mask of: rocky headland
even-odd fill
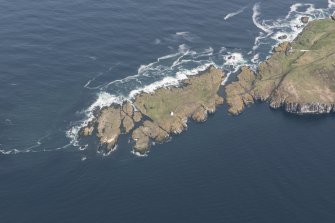
[[[247,67],[242,68],[241,73],[237,76],[237,80],[226,87],[226,95],[230,113],[236,115],[242,112],[246,105],[253,103],[254,100],[265,101],[269,103],[272,108],[276,108],[283,107],[287,112],[301,114],[318,114],[335,112],[335,22],[331,19],[311,21],[299,36],[291,43],[285,42],[275,47],[270,58],[260,64],[256,73]]]
[[[318,114],[335,112],[335,22],[331,19],[310,21],[306,18],[302,18],[302,22],[309,22],[302,33],[292,42],[284,42],[275,47],[271,56],[265,61],[260,64],[256,72],[246,66],[241,68],[241,72],[237,75],[237,79],[225,87],[226,100],[231,114],[238,115],[249,105],[257,101],[267,101],[272,108],[283,108],[287,112],[299,114]],[[109,151],[113,149],[117,143],[120,135],[125,134],[129,135],[134,146],[134,151],[143,154],[148,151],[152,142],[160,143],[169,139],[171,135],[183,132],[187,127],[188,120],[192,119],[197,122],[202,122],[206,120],[209,113],[215,112],[217,106],[223,103],[223,97],[219,95],[221,84],[224,79],[224,73],[220,70],[211,65],[204,71],[180,82],[180,86],[162,87],[151,93],[143,92],[137,95],[131,100],[125,101],[121,104],[113,104],[107,107],[101,108],[95,113],[95,118],[86,126],[82,128],[80,132],[81,136],[96,136],[102,147]]]
[[[86,136],[97,136],[101,145],[108,150],[112,150],[115,146],[121,134],[129,134],[134,144],[134,150],[142,155],[147,152],[152,142],[164,142],[173,134],[179,134],[187,128],[187,122],[190,118],[198,122],[202,122],[206,120],[209,113],[213,113],[218,105],[223,104],[223,98],[217,94],[224,78],[222,71],[211,65],[208,69],[194,76],[189,76],[189,78],[182,81],[179,86],[158,89],[153,93],[140,93],[131,101],[125,101],[122,105],[116,104],[100,109],[96,114],[94,120],[81,129],[81,135]]]

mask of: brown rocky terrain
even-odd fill
[[[238,81],[236,81],[226,86],[225,90],[227,96],[226,101],[229,107],[229,112],[234,115],[237,115],[243,111],[247,105],[252,104],[254,101],[253,83],[255,80],[255,76],[254,72],[247,67],[242,67],[241,72],[238,76]]]
[[[89,136],[95,133],[101,144],[106,146],[109,151],[116,145],[120,135],[130,133],[134,144],[134,150],[142,154],[149,150],[151,142],[163,142],[170,138],[170,134],[179,134],[187,128],[187,121],[191,118],[196,121],[201,122],[205,121],[209,113],[214,113],[217,106],[223,103],[223,98],[217,94],[224,78],[222,71],[211,66],[205,71],[198,75],[192,76],[180,83],[181,86],[157,89],[154,93],[142,93],[136,96],[133,101],[127,101],[122,105],[113,105],[109,107],[103,108],[98,112],[94,120],[81,130],[82,136]]]

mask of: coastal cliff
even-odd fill
[[[251,104],[254,100],[265,101],[273,108],[278,108],[282,107],[287,112],[299,114],[320,114],[334,112],[335,98],[335,22],[330,19],[311,21],[303,31],[292,43],[286,42],[280,44],[273,49],[273,53],[270,58],[260,64],[256,73],[247,67],[243,68],[238,76],[238,80],[230,84],[226,88],[226,94],[229,107],[229,112],[236,115],[240,113],[244,110],[245,105]],[[252,97],[252,99],[245,100]]]

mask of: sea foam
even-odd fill
[[[261,30],[260,34],[256,37],[254,42],[253,51],[257,50],[259,46],[264,45],[269,45],[271,46],[276,45],[284,41],[291,41],[295,39],[299,33],[301,33],[306,25],[301,22],[301,16],[308,16],[310,19],[310,21],[318,19],[324,19],[329,17],[332,13],[331,8],[335,7],[334,0],[329,0],[327,9],[316,8],[314,4],[304,3],[298,3],[291,5],[290,9],[287,15],[283,18],[279,18],[275,20],[261,20],[261,12],[260,3],[256,3],[253,8],[253,12],[252,19],[255,26]],[[284,36],[287,38],[278,38]]]
[[[260,20],[259,16],[261,15],[260,8],[260,3],[256,3],[253,7],[253,13],[252,18],[254,25],[260,29],[264,32],[266,33],[270,33],[272,32],[268,25],[265,24],[264,21],[260,21]]]
[[[224,18],[224,20],[227,20],[233,17],[242,13],[246,8],[247,7],[244,7],[234,12],[227,14]]]

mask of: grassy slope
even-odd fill
[[[176,116],[182,117],[191,115],[189,113],[193,112],[198,106],[205,105],[209,106],[215,103],[215,101],[222,79],[222,75],[211,75],[210,72],[218,72],[217,70],[211,69],[211,71],[200,75],[201,76],[191,77],[186,81],[184,87],[174,87],[169,89],[163,88],[159,89],[153,94],[142,94],[137,97],[135,101],[136,107],[144,114],[154,121],[159,122],[173,121]],[[172,111],[175,115],[171,116]]]
[[[259,74],[255,83],[255,96],[264,100],[269,99],[277,104],[281,101],[303,103],[335,103],[335,21],[330,20],[319,20],[311,22],[297,39],[291,44],[291,48],[289,52],[285,52],[285,48],[280,52],[274,53],[270,59],[260,65]]]

